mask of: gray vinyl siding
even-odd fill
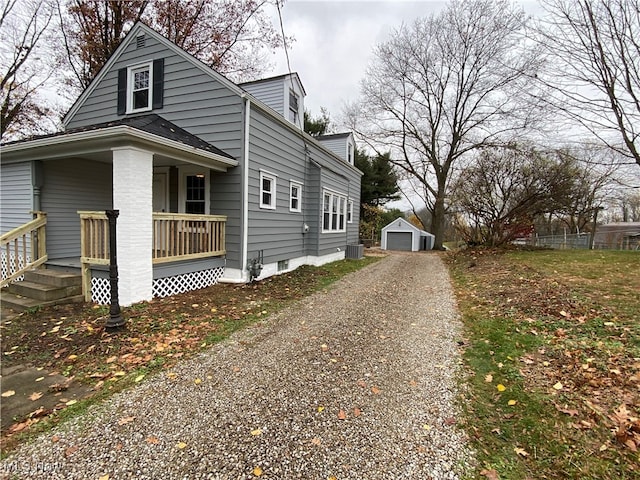
[[[80,257],[80,220],[77,211],[81,210],[96,211],[102,211],[112,208],[112,168],[111,164],[80,159],[63,159],[43,162],[44,170],[44,185],[42,189],[42,210],[47,212],[48,223],[47,228],[47,251],[50,259],[55,259],[71,257]]]
[[[333,138],[325,140],[319,140],[320,143],[325,147],[340,157],[345,160],[347,159],[347,137],[341,137],[337,138]]]
[[[119,69],[156,59],[164,58],[164,100],[162,108],[151,111],[219,148],[241,161],[243,148],[243,102],[239,95],[217,80],[212,73],[208,73],[183,56],[168,48],[148,34],[145,47],[136,50],[134,38],[68,123],[68,128],[84,126],[107,121],[114,121],[122,117],[117,115],[117,74]],[[211,183],[210,214],[227,215],[226,235],[227,265],[231,268],[240,268],[241,236],[240,230],[242,167],[236,167],[225,173],[211,172]],[[172,211],[177,211],[177,197],[169,199]],[[178,180],[171,176],[171,182]]]
[[[241,84],[242,88],[244,89],[257,99],[273,109],[281,115],[286,118],[284,110],[285,79],[279,77],[269,81],[265,81],[249,84]]]
[[[322,233],[322,207],[323,191],[327,189],[341,194],[354,201],[354,205],[359,205],[360,191],[360,174],[345,162],[337,159],[320,148],[311,140],[306,141],[311,161],[305,154],[305,141],[297,134],[257,109],[252,109],[251,121],[249,187],[249,258],[254,257],[261,249],[264,254],[264,262],[269,263],[308,255],[319,256],[344,251],[347,244],[358,243],[358,220],[355,206],[353,223],[346,224],[346,232]],[[276,210],[260,208],[260,169],[276,176]],[[289,180],[303,183],[303,201],[301,213],[289,212]],[[310,226],[309,232],[303,235],[302,228],[305,223]]]
[[[317,229],[303,234],[303,226],[306,220],[308,206],[306,200],[304,143],[301,138],[293,134],[285,127],[256,108],[251,108],[250,161],[248,199],[249,217],[248,250],[249,258],[254,258],[261,249],[264,254],[264,263],[270,263],[305,256],[308,236],[317,235]],[[276,176],[276,210],[260,208],[260,169]],[[290,212],[289,207],[289,186],[291,180],[302,183],[303,199],[302,212]]]
[[[30,212],[33,210],[33,196],[31,166],[31,161],[11,164],[2,164],[0,171],[0,234],[3,234],[30,221],[33,217]]]
[[[119,69],[164,57],[164,102],[162,108],[142,113],[155,113],[228,153],[236,159],[240,159],[242,132],[242,99],[214,76],[196,65],[196,60],[190,60],[165,46],[150,35],[146,35],[146,46],[136,50],[135,38],[131,40],[117,60],[71,118],[67,122],[67,128],[81,127],[116,120],[123,117],[117,114],[117,77]]]

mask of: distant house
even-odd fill
[[[594,239],[594,249],[620,249],[631,250],[640,248],[640,222],[614,222],[597,227]]]
[[[384,227],[381,233],[381,249],[386,250],[414,251],[427,250],[433,249],[435,236],[425,231],[420,229],[403,218],[398,218]]]
[[[20,269],[41,265],[83,269],[85,299],[103,303],[110,299],[106,266],[108,259],[107,210],[117,209],[117,256],[120,281],[120,299],[123,305],[211,285],[218,281],[243,282],[294,269],[303,264],[317,265],[344,258],[347,246],[357,244],[361,173],[353,164],[353,136],[349,134],[318,140],[302,131],[305,91],[296,72],[238,86],[145,25],[138,22],[64,118],[64,132],[2,145],[0,188],[0,232],[3,236],[3,280],[20,278]],[[44,212],[36,223],[31,222],[33,210]],[[19,236],[9,241],[6,233],[12,231]],[[36,231],[40,242],[32,243]]]

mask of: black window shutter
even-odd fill
[[[159,109],[163,107],[163,98],[164,76],[164,58],[154,60],[153,65],[153,90],[152,109]]]
[[[127,83],[127,68],[123,68],[118,71],[118,82],[117,105],[117,115],[124,115],[126,112],[126,105]]]

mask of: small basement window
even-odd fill
[[[289,261],[287,260],[282,260],[277,262],[277,271],[279,272],[287,270],[289,267]]]

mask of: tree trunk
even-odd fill
[[[446,216],[444,198],[444,188],[439,188],[437,197],[436,197],[432,214],[431,229],[431,233],[435,236],[433,250],[443,250],[443,245],[445,230],[445,224]]]

